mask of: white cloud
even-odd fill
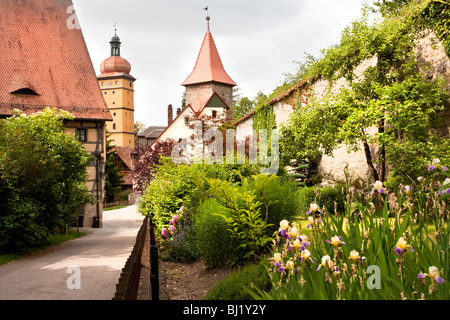
[[[150,125],[165,124],[168,104],[179,107],[184,89],[180,85],[193,69],[206,30],[205,11],[201,10],[208,4],[211,17],[211,30],[226,70],[241,89],[241,94],[253,98],[259,90],[269,95],[283,79],[283,73],[295,71],[294,61],[301,61],[304,57],[304,51],[318,56],[319,50],[338,42],[342,30],[354,20],[360,17],[363,0],[226,0],[183,0],[155,1],[131,0],[126,2],[110,0],[74,0],[74,4],[81,9],[80,21],[90,54],[97,73],[101,62],[109,56],[109,41],[114,33],[113,26],[117,21],[119,35],[122,41],[122,56],[132,64],[132,75],[137,78],[135,89],[135,120]]]

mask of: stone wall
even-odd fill
[[[289,120],[291,114],[295,108],[300,108],[306,105],[311,97],[321,98],[329,92],[335,93],[348,85],[344,79],[340,79],[331,84],[325,80],[320,80],[310,84],[306,82],[298,85],[295,89],[271,101],[274,108],[274,112],[276,116],[277,127]],[[364,150],[349,153],[346,146],[342,145],[335,149],[332,156],[323,156],[319,164],[319,172],[326,180],[334,181],[345,180],[345,170],[355,178],[358,177],[366,181],[369,175]],[[418,42],[418,50],[417,54],[419,65],[423,69],[429,64],[432,66],[426,71],[428,80],[433,80],[442,75],[446,80],[447,84],[447,88],[450,92],[450,59],[446,54],[443,45],[429,32],[423,39]],[[442,137],[450,138],[450,107],[448,104],[445,110],[440,113],[443,120],[443,124],[438,133]],[[356,81],[362,77],[364,72],[368,67],[376,65],[377,61],[376,57],[366,60],[357,67],[354,72]],[[237,122],[237,128],[238,136],[246,136],[251,134],[251,118],[246,120]],[[368,133],[372,135],[376,133],[376,128],[368,128]],[[377,145],[371,145],[371,151],[377,153]]]
[[[190,85],[186,86],[186,105],[190,105],[195,109],[193,110],[198,110],[204,106],[215,91],[222,98],[229,107],[232,107],[233,101],[233,93],[232,86],[213,82],[210,83],[207,83]]]

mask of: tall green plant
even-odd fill
[[[219,215],[228,223],[228,230],[231,234],[233,238],[237,239],[239,243],[239,248],[242,248],[245,252],[244,258],[248,259],[259,254],[273,239],[265,233],[269,226],[261,216],[260,202],[256,201],[256,196],[235,186],[230,185],[229,182],[216,179],[206,179],[209,186],[212,197],[225,207],[230,210],[231,214],[230,216]]]

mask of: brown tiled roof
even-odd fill
[[[255,111],[252,111],[243,117],[239,119],[235,122],[232,124],[235,126],[242,122],[243,122],[248,119],[252,117],[255,113]]]
[[[117,146],[112,150],[115,150],[118,156],[122,161],[128,169],[132,169],[132,158],[131,160],[132,149],[128,146]]]
[[[237,85],[226,72],[221,61],[218,51],[211,33],[208,31],[205,36],[193,71],[187,79],[181,84],[184,86],[201,83],[212,82],[212,81],[236,86]]]
[[[11,115],[12,108],[22,110],[26,114],[41,110],[46,107],[55,107],[71,112],[76,119],[112,120],[112,117],[102,96],[81,29],[70,29],[72,13],[67,13],[69,7],[73,4],[71,0],[38,1],[34,0],[1,0],[0,6],[0,116],[6,116]],[[34,91],[35,94],[12,94],[14,91],[27,89],[29,93]]]
[[[140,132],[137,136],[143,138],[150,139],[154,139],[158,138],[161,133],[168,127],[166,126],[151,126],[146,129]]]

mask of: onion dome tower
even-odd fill
[[[107,129],[111,137],[112,145],[119,147],[129,146],[133,151],[135,148],[134,125],[134,83],[136,79],[130,75],[131,69],[131,64],[121,56],[121,41],[117,34],[117,29],[110,42],[111,50],[111,56],[102,62],[100,68],[101,73],[98,77],[98,81],[104,98],[107,104],[113,118],[112,122],[107,123]]]

